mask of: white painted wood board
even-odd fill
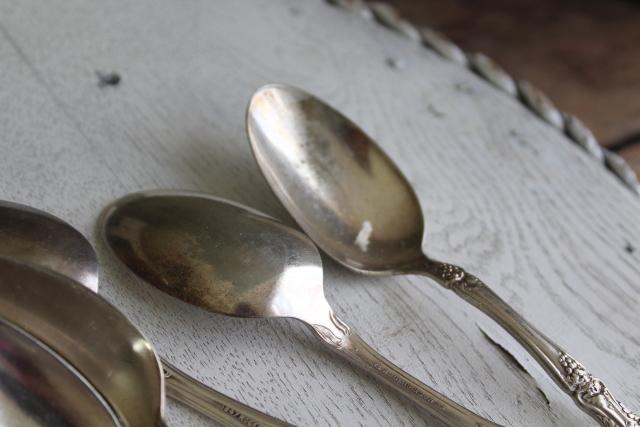
[[[300,425],[431,425],[421,412],[323,349],[301,325],[293,321],[238,320],[208,314],[158,293],[119,266],[98,240],[94,224],[102,208],[116,197],[143,189],[174,188],[204,191],[245,203],[291,223],[254,164],[244,130],[244,109],[253,91],[265,83],[285,81],[317,94],[356,121],[385,148],[415,186],[425,212],[428,234],[424,244],[429,255],[459,263],[482,278],[528,319],[590,368],[631,408],[640,409],[640,202],[599,164],[513,100],[464,69],[378,25],[319,1],[217,0],[66,1],[6,0],[0,2],[0,197],[44,209],[69,221],[91,239],[99,252],[102,265],[100,293],[124,312],[170,361],[215,388],[278,417]],[[479,324],[498,332],[488,319],[427,279],[417,277],[371,278],[351,274],[326,258],[326,293],[336,312],[385,356],[452,399],[501,424],[531,426],[580,426],[594,423],[549,381],[537,374],[538,382],[519,370],[482,335]],[[170,426],[197,426],[207,421],[181,406],[169,402],[167,416]],[[116,87],[98,88],[95,70],[120,72],[123,81]],[[515,342],[502,337],[505,346],[518,355]],[[537,367],[524,357],[523,363],[536,377]],[[624,250],[628,243],[638,248],[633,254]],[[389,67],[390,58],[403,66]],[[545,391],[548,405],[536,386]]]

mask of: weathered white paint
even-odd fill
[[[102,263],[101,293],[123,311],[170,361],[219,390],[291,422],[306,425],[426,425],[422,413],[321,348],[307,331],[294,321],[240,320],[207,314],[154,291],[116,264],[99,240],[94,224],[103,206],[128,192],[156,188],[181,188],[209,192],[245,203],[291,223],[254,164],[244,130],[244,109],[253,90],[268,82],[288,82],[319,95],[359,123],[396,161],[414,185],[424,208],[428,234],[424,244],[429,255],[458,263],[493,285],[498,293],[557,342],[575,354],[631,408],[640,409],[640,225],[640,202],[592,159],[513,100],[460,67],[379,26],[319,1],[271,0],[136,0],[42,2],[34,0],[0,1],[0,197],[44,209],[71,222],[94,241]],[[530,376],[518,370],[484,337],[477,325],[492,326],[486,318],[425,278],[414,277],[370,278],[352,274],[326,259],[325,290],[335,310],[392,361],[460,403],[505,425],[580,426],[592,423],[543,376],[540,385],[551,402],[548,406]],[[167,419],[175,426],[199,426],[204,420],[170,402]],[[98,87],[95,70],[120,72],[122,80],[118,87]],[[517,345],[505,338],[505,345],[516,353]],[[624,250],[628,243],[638,248],[633,254]],[[535,365],[525,359],[524,366],[535,372]],[[388,66],[401,60],[403,68]]]

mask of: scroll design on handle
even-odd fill
[[[330,321],[335,328],[342,336],[338,336],[335,331],[326,326],[319,324],[311,324],[311,326],[316,333],[324,342],[337,349],[341,349],[346,343],[345,338],[351,334],[350,328],[331,311],[329,314]]]
[[[633,413],[620,402],[615,399],[604,383],[599,379],[594,377],[582,364],[566,353],[560,351],[559,356],[559,362],[563,370],[566,382],[575,399],[597,417],[603,426],[612,427],[619,425],[627,427],[640,427],[640,416]],[[619,424],[614,423],[615,418],[619,419]]]
[[[461,427],[499,427],[498,425],[479,416],[426,385],[394,365],[373,349],[354,332],[330,310],[324,324],[308,323],[318,337],[329,347],[345,358],[406,397],[448,425],[453,425]]]

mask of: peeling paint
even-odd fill
[[[508,361],[510,361],[513,365],[526,374],[534,381],[536,381],[515,356],[508,350],[502,345],[493,339],[481,326],[477,325],[483,335],[487,340],[490,343],[498,349]],[[547,406],[551,407],[550,401],[544,391],[540,387],[536,386],[536,389],[539,393]]]

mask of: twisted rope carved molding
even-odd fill
[[[640,196],[640,183],[635,173],[622,157],[600,146],[592,132],[576,117],[558,110],[545,94],[527,81],[516,81],[489,57],[480,53],[466,53],[442,34],[430,28],[418,28],[402,18],[392,6],[382,2],[366,2],[362,0],[325,0],[329,3],[357,14],[368,20],[375,20],[386,27],[403,35],[411,40],[431,49],[446,59],[466,67],[499,89],[517,99],[540,118],[560,131],[598,161],[602,163],[615,175],[635,194]]]

